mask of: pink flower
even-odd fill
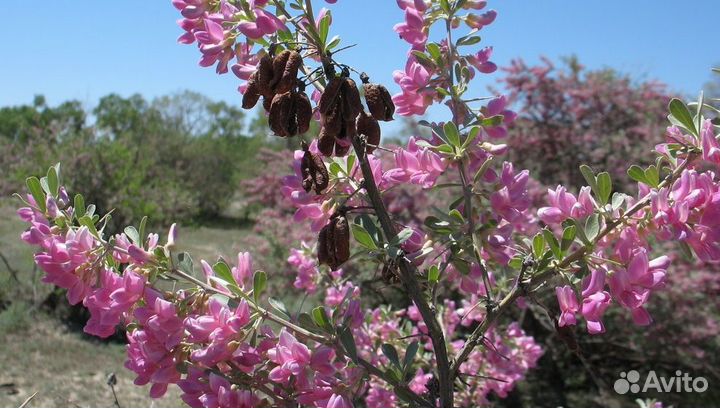
[[[495,20],[497,16],[497,12],[494,10],[490,10],[480,15],[474,14],[468,14],[465,19],[466,24],[470,27],[476,29],[481,29],[485,26],[490,25]]]
[[[250,253],[246,252],[239,252],[238,257],[237,266],[233,267],[231,271],[234,278],[242,290],[243,289],[247,289],[252,283],[253,273],[254,275],[253,266],[253,261]]]
[[[93,268],[95,257],[93,250],[99,245],[87,228],[83,226],[76,231],[71,229],[64,236],[55,236],[47,242],[48,248],[46,252],[41,252],[35,255],[35,263],[47,273],[42,282],[53,284],[68,290],[67,299],[72,304],[80,303],[90,292],[99,272],[99,268]],[[42,224],[37,224],[38,230],[37,236],[42,230]]]
[[[468,57],[468,62],[474,66],[479,72],[487,74],[495,72],[497,69],[497,65],[489,60],[489,59],[492,54],[493,48],[491,47],[486,47],[479,51],[475,54]]]
[[[590,187],[582,187],[578,199],[572,194],[567,192],[564,186],[557,186],[556,190],[548,190],[548,195],[549,207],[543,207],[538,210],[538,215],[541,220],[549,225],[558,224],[568,218],[574,218],[578,219],[583,218],[593,213],[595,208],[596,204],[591,195]]]
[[[152,383],[149,395],[153,398],[159,398],[164,395],[169,384],[177,383],[182,378],[176,368],[175,349],[180,343],[184,335],[183,322],[178,316],[174,305],[161,297],[160,293],[150,289],[146,289],[144,297],[147,306],[135,309],[134,315],[140,328],[127,333],[128,342],[127,351],[128,358],[124,366],[136,373],[137,377],[134,382],[137,386]]]
[[[506,108],[507,104],[506,96],[502,95],[491,100],[483,110],[483,114],[488,117],[499,115],[503,115],[503,120],[502,125],[494,127],[483,128],[490,138],[501,138],[506,136],[507,132],[506,126],[512,123],[518,115],[515,112]]]
[[[142,298],[146,281],[145,277],[137,274],[133,270],[127,269],[122,277],[109,270],[105,269],[100,272],[101,276],[100,286],[94,290],[82,303],[90,312],[91,316],[84,329],[86,333],[103,338],[108,337],[115,333],[115,329],[125,315],[138,300]]]
[[[502,173],[500,179],[500,189],[490,195],[490,202],[493,209],[498,217],[506,220],[511,223],[520,220],[522,216],[522,212],[528,208],[530,203],[527,190],[527,184],[529,177],[529,173],[526,169],[516,174],[512,164],[504,161]]]
[[[230,342],[236,340],[236,336],[250,321],[250,314],[247,302],[243,299],[233,311],[214,297],[208,302],[206,314],[185,318],[184,327],[189,334],[188,341],[202,346],[191,353],[191,359],[206,366],[211,367],[220,362],[230,359],[235,349],[230,347]],[[254,354],[252,350],[246,348],[243,358],[247,370],[251,370],[251,367],[261,361],[260,356],[256,354],[253,360],[249,354]]]
[[[567,325],[575,325],[576,323],[575,313],[577,313],[579,309],[578,302],[572,287],[566,285],[564,286],[555,288],[558,301],[561,312],[558,323],[561,328]]]
[[[275,348],[268,350],[267,354],[270,361],[278,365],[269,372],[269,380],[284,384],[288,384],[291,376],[300,376],[311,361],[311,353],[307,346],[297,341],[294,336],[284,329],[282,329],[279,336],[279,342]]]
[[[446,165],[440,156],[427,148],[418,146],[414,137],[411,137],[408,143],[408,149],[397,148],[395,152],[395,168],[390,169],[383,174],[383,179],[393,184],[402,183],[408,183],[420,185],[424,188],[429,188],[433,186],[440,175],[444,172]]]
[[[427,35],[425,32],[425,26],[424,17],[421,10],[419,10],[413,7],[405,7],[405,21],[402,23],[396,24],[393,29],[399,34],[401,38],[409,43],[413,46],[413,49],[422,49],[427,39]]]
[[[649,262],[645,248],[638,248],[626,268],[615,271],[611,277],[609,283],[612,295],[622,306],[630,310],[636,325],[649,325],[652,320],[643,306],[648,300],[651,290],[660,288],[664,285],[666,270],[670,262],[669,257],[663,256]]]
[[[393,74],[393,79],[400,87],[402,92],[393,96],[392,99],[396,107],[396,112],[403,116],[420,115],[424,114],[427,108],[433,102],[434,91],[422,89],[427,87],[432,74],[411,56],[406,63],[405,71],[396,70]]]
[[[705,119],[702,125],[701,136],[702,143],[703,159],[711,163],[718,165],[720,165],[720,145],[713,131],[713,124],[709,119]]]

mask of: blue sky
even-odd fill
[[[3,62],[0,68],[0,105],[31,103],[34,94],[44,94],[51,104],[76,98],[91,108],[100,96],[113,92],[127,95],[138,92],[149,97],[190,89],[238,104],[237,81],[233,75],[218,76],[211,70],[196,66],[199,55],[195,47],[175,44],[180,31],[176,25],[177,13],[168,0],[134,0],[112,1],[88,0],[50,0],[14,1],[0,0],[0,14],[4,17],[0,29]],[[489,0],[490,6],[499,12],[498,21],[482,30],[483,43],[495,47],[494,62],[503,65],[520,56],[533,63],[541,54],[555,60],[561,56],[576,54],[582,63],[591,68],[612,67],[638,78],[658,79],[669,84],[672,90],[694,96],[710,77],[710,66],[720,65],[720,47],[717,42],[717,29],[720,1],[612,0],[599,1],[543,0]],[[340,0],[333,8],[335,28],[343,37],[345,44],[360,43],[343,54],[341,60],[367,71],[374,80],[392,85],[392,70],[403,67],[408,46],[392,32],[392,25],[403,17],[394,0]],[[498,78],[496,74],[482,80],[488,85]]]

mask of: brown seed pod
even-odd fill
[[[277,94],[272,100],[268,121],[270,129],[278,136],[284,137],[293,136],[297,129],[297,125],[294,121],[293,114],[293,98],[290,93]]]
[[[267,96],[263,96],[263,107],[265,111],[269,113],[271,108],[272,102],[273,99],[275,95],[265,95]]]
[[[291,50],[285,50],[275,56],[272,63],[272,67],[273,75],[272,79],[269,84],[271,89],[275,89],[282,78],[287,64],[290,56]]]
[[[314,182],[312,172],[312,153],[306,149],[301,160],[301,168],[302,184],[304,191],[308,192],[312,189]]]
[[[329,223],[323,228],[327,229],[325,236],[325,246],[327,250],[327,265],[333,270],[337,269],[338,264],[336,255],[335,240],[334,233],[335,235],[334,220],[335,219],[331,219]]]
[[[321,122],[323,127],[328,135],[332,135],[334,137],[338,136],[341,132],[343,128],[343,120],[341,110],[341,103],[335,103],[329,111],[325,114],[321,116]]]
[[[242,101],[242,109],[252,109],[257,103],[261,95],[259,91],[256,79],[254,73],[248,82],[248,86],[243,94]]]
[[[312,154],[313,169],[315,170],[314,179],[315,190],[316,194],[320,194],[328,187],[329,183],[329,174],[324,162],[320,156],[315,154]]]
[[[327,157],[332,157],[335,146],[335,136],[327,132],[324,126],[320,131],[318,138],[318,149],[323,155]]]
[[[330,80],[323,93],[318,103],[318,109],[321,115],[325,115],[334,106],[344,82],[342,78],[338,77],[335,77]]]
[[[381,136],[381,130],[378,121],[373,117],[363,112],[361,112],[357,119],[357,134],[365,136],[367,145],[365,150],[368,154],[372,153],[380,142]]]
[[[327,245],[328,241],[327,236],[330,229],[330,223],[322,228],[318,236],[317,251],[318,265],[328,265],[331,261]]]
[[[346,77],[341,90],[342,96],[342,110],[343,116],[346,121],[354,121],[355,119],[362,110],[362,106],[359,91],[354,80]]]
[[[333,228],[334,233],[333,234],[334,248],[336,265],[335,269],[348,260],[350,256],[349,240],[350,236],[349,228],[347,220],[343,214],[334,219]]]
[[[312,110],[312,106],[308,97],[304,92],[297,92],[292,94],[295,100],[295,113],[297,125],[297,133],[302,134],[309,130],[310,123],[313,114]]]
[[[301,173],[303,178],[302,182],[303,188],[308,193],[311,189],[315,190],[316,194],[320,194],[327,188],[329,181],[329,175],[326,167],[320,156],[311,152],[305,146],[305,151],[301,161]]]
[[[355,119],[351,120],[347,120],[343,119],[342,123],[342,127],[339,134],[337,136],[338,139],[345,140],[352,140],[357,134],[356,123]]]
[[[395,109],[395,107],[389,92],[383,85],[377,84],[363,84],[365,97],[369,111],[376,120],[387,121],[393,120],[393,116]]]
[[[297,82],[298,71],[302,63],[302,57],[297,51],[291,50],[286,50],[276,56],[273,62],[273,78],[271,84],[273,92],[278,93],[283,93],[288,92],[294,88]]]
[[[270,84],[273,79],[273,60],[268,54],[264,54],[261,58],[257,66],[257,71],[252,75],[255,77],[259,93],[263,95],[267,95],[272,93],[272,89]]]

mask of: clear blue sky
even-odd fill
[[[195,47],[175,44],[180,31],[176,25],[177,13],[168,0],[50,0],[18,1],[0,0],[2,64],[0,68],[0,105],[31,103],[34,94],[44,94],[52,105],[68,99],[78,99],[91,108],[101,95],[113,92],[128,95],[136,92],[152,97],[185,89],[200,91],[212,97],[238,103],[237,81],[232,74],[218,76],[211,70],[196,66],[199,55]],[[534,62],[541,54],[553,59],[574,53],[589,68],[612,67],[640,78],[653,78],[668,83],[673,90],[693,96],[710,77],[710,67],[720,63],[720,46],[717,35],[720,0],[669,1],[663,0],[616,0],[594,1],[550,0],[489,0],[490,6],[499,12],[498,21],[482,31],[484,44],[495,46],[494,61],[502,65],[519,56]],[[403,66],[407,47],[392,31],[392,25],[403,17],[394,0],[340,0],[333,7],[335,22],[346,44],[358,42],[359,46],[345,52],[341,60],[366,70],[374,80],[390,84],[392,71]],[[374,12],[372,5],[377,5],[381,13]]]

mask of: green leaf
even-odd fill
[[[268,298],[268,303],[270,304],[272,308],[281,313],[289,320],[293,319],[292,318],[284,303],[271,297]]]
[[[476,126],[475,126],[470,129],[470,130],[465,140],[462,145],[462,148],[465,148],[469,146],[477,137],[480,133],[480,127]]]
[[[480,123],[481,126],[486,127],[495,127],[501,125],[504,119],[504,115],[496,115],[488,117],[482,119]]]
[[[393,345],[387,343],[383,343],[381,347],[383,353],[394,366],[401,369],[402,368],[400,364],[399,357],[397,351]]]
[[[481,41],[481,37],[476,35],[468,35],[458,39],[457,44],[459,46],[468,46],[476,44],[480,42]]]
[[[431,265],[429,269],[428,270],[428,282],[432,283],[436,283],[439,281],[440,271],[437,265]]]
[[[224,262],[216,262],[212,268],[216,276],[226,283],[230,283],[236,285],[238,285],[233,275],[229,266]]]
[[[618,192],[614,193],[611,200],[611,204],[613,211],[618,209],[624,204],[627,197],[627,195],[622,193]]]
[[[456,126],[453,122],[447,122],[443,125],[443,129],[450,145],[457,147],[461,147],[460,136],[458,130]]]
[[[336,177],[341,173],[343,173],[343,170],[341,166],[336,162],[331,162],[328,169],[330,174]]]
[[[418,341],[413,341],[406,350],[405,355],[403,361],[403,371],[407,373],[409,367],[410,369],[419,348],[419,344]]]
[[[545,240],[542,233],[539,233],[534,236],[532,244],[533,255],[535,259],[540,259],[544,252],[545,248]]]
[[[440,4],[441,8],[444,12],[449,14],[451,10],[450,11],[450,7],[449,0],[440,0]]]
[[[331,39],[326,48],[327,50],[331,50],[336,47],[340,43],[341,39],[340,36],[336,35]]]
[[[193,260],[189,253],[185,252],[180,252],[177,256],[178,261],[177,266],[178,269],[188,274],[192,275],[194,270],[194,265]]]
[[[391,244],[396,245],[400,245],[402,244],[410,238],[413,234],[414,230],[411,228],[404,228],[403,230],[398,233],[396,237],[392,240]]]
[[[315,324],[329,333],[334,333],[334,328],[331,323],[323,306],[318,306],[312,310],[312,318]]]
[[[669,110],[671,114],[686,130],[690,131],[693,135],[697,136],[698,132],[696,128],[691,114],[684,102],[674,97],[669,104]]]
[[[358,363],[357,349],[356,344],[351,330],[348,326],[344,326],[339,332],[339,338],[342,344],[344,349],[348,356],[353,362]]]
[[[361,245],[366,248],[370,250],[377,250],[378,248],[376,244],[370,235],[367,230],[360,225],[353,223],[351,226],[353,236],[356,241]]]
[[[465,220],[462,214],[456,209],[451,209],[448,214],[451,218],[455,219],[458,223],[463,224],[465,223]]]
[[[596,176],[598,191],[597,190],[598,198],[602,205],[607,204],[610,198],[612,191],[612,182],[609,173],[605,172],[601,172]]]
[[[432,59],[437,63],[441,62],[442,60],[442,56],[440,48],[436,43],[429,43],[425,46]]]
[[[45,194],[41,186],[39,178],[33,176],[26,179],[26,185],[34,199],[38,208],[43,212],[47,211],[46,210],[46,205]]]
[[[257,271],[254,275],[253,284],[253,295],[255,303],[258,304],[260,296],[266,287],[267,280],[267,276],[265,272],[261,271]]]
[[[86,214],[86,215],[77,220],[80,225],[81,225],[86,227],[92,235],[96,237],[96,238],[100,238],[100,236],[96,228],[95,223],[91,217]]]
[[[546,229],[545,228],[542,232],[545,239],[553,254],[556,259],[561,260],[563,256],[563,254],[559,244],[556,238],[552,232]]]
[[[57,169],[54,165],[48,169],[47,177],[47,181],[49,192],[53,197],[57,197],[59,192],[59,178]]]
[[[137,246],[142,247],[142,243],[138,231],[132,226],[127,226],[124,230],[125,235],[130,239],[132,243],[136,244]]]
[[[627,171],[628,176],[633,180],[642,183],[646,184],[650,185],[649,184],[645,175],[645,173],[641,167],[637,165],[632,165]]]
[[[443,234],[447,234],[452,233],[453,230],[449,221],[440,220],[438,217],[433,216],[429,216],[424,220],[424,225],[436,232]]]
[[[75,194],[77,195],[74,198],[74,204],[73,206],[75,215],[78,219],[84,216],[85,214],[85,205],[83,196],[79,194]]]
[[[382,243],[383,241],[382,235],[379,229],[373,220],[368,214],[362,214],[354,218],[354,223],[360,225],[369,233],[375,243]]]
[[[455,151],[451,145],[447,144],[443,144],[438,146],[437,145],[434,149],[440,153],[442,153],[448,155],[454,155]]]
[[[298,317],[298,323],[301,327],[314,333],[318,333],[319,334],[324,333],[319,326],[315,324],[312,317],[307,313],[302,312]]]
[[[659,173],[657,167],[654,165],[650,165],[644,172],[645,177],[649,186],[656,188],[659,186],[660,180]]]
[[[325,45],[327,41],[329,30],[330,23],[332,18],[330,12],[328,11],[327,13],[322,19],[319,23],[319,35],[323,45]]]
[[[145,231],[148,218],[147,216],[143,216],[143,217],[141,220],[139,228],[139,232],[138,232],[140,237],[145,237]]]
[[[424,66],[432,68],[436,66],[433,60],[426,54],[424,52],[415,50],[416,51],[412,51],[412,53],[416,58],[419,63]]]
[[[593,242],[598,235],[600,231],[600,223],[599,216],[596,212],[588,217],[586,221],[584,231],[585,229],[585,235],[590,242]]]
[[[564,253],[569,249],[576,236],[576,231],[577,231],[576,227],[573,225],[565,228],[563,232],[561,243],[561,249]]]
[[[594,173],[590,167],[586,165],[581,165],[580,170],[586,181],[593,191],[597,194],[597,181]]]

